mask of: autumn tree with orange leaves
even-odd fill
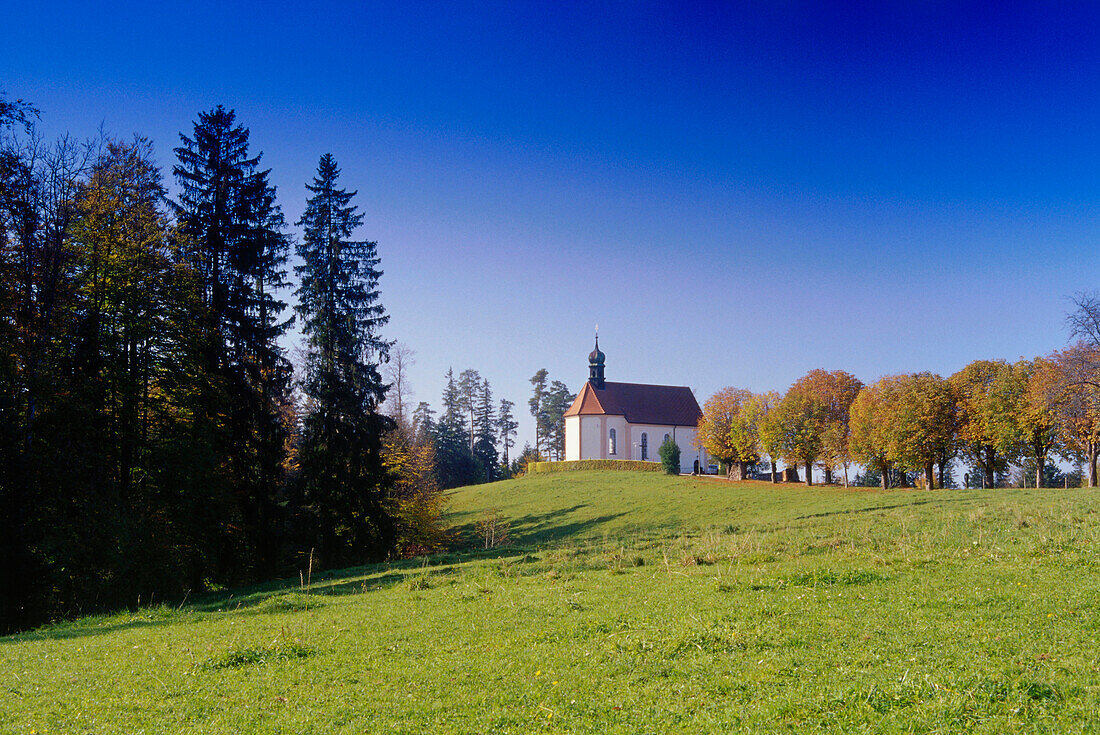
[[[696,443],[701,446],[712,456],[724,463],[731,473],[734,463],[738,464],[744,477],[747,464],[758,460],[758,455],[751,443],[747,442],[741,415],[745,405],[752,397],[752,393],[747,390],[727,386],[717,392],[704,404],[702,417],[699,422]],[[738,436],[734,436],[735,426],[738,430]]]
[[[863,385],[861,381],[851,374],[841,370],[829,371],[815,368],[793,385],[792,390],[804,391],[820,404],[820,431],[821,445],[820,460],[824,469],[824,480],[826,484],[832,483],[832,471],[840,466],[844,472],[844,484],[848,485],[847,468],[852,459],[848,449],[849,427],[849,408]]]
[[[852,456],[867,467],[873,467],[881,471],[881,489],[887,490],[892,462],[890,449],[891,439],[888,429],[888,419],[896,409],[898,393],[898,376],[882,378],[872,385],[864,387],[857,395],[850,408],[850,427],[849,448]]]
[[[957,393],[959,416],[959,447],[965,457],[982,468],[985,487],[995,487],[995,473],[1004,469],[1019,455],[1019,433],[1011,407],[1015,405],[1017,385],[1013,378],[1012,367],[1004,361],[977,360],[969,364],[948,379]]]
[[[1097,487],[1097,460],[1100,453],[1100,373],[1100,351],[1084,342],[1052,355],[1043,370],[1049,372],[1045,377],[1048,400],[1057,424],[1057,431],[1064,444],[1063,451],[1067,456],[1083,459],[1088,469],[1088,487]]]
[[[1050,359],[1041,357],[1034,360],[1022,360],[1013,365],[1014,380],[1018,386],[1018,400],[1013,410],[1023,453],[1036,462],[1036,488],[1042,488],[1044,483],[1044,469],[1051,453],[1064,451],[1056,409],[1061,383],[1061,373],[1056,362]]]
[[[776,409],[772,418],[778,430],[778,449],[785,463],[789,466],[805,465],[806,473],[805,482],[807,486],[812,485],[812,466],[821,455],[823,448],[825,405],[821,398],[804,386],[796,383],[788,391]]]
[[[778,483],[777,462],[781,455],[781,428],[775,411],[782,399],[778,392],[769,391],[764,393],[754,394],[744,405],[742,411],[743,422],[750,429],[755,440],[756,453],[760,459],[767,458],[770,468],[771,482]]]
[[[896,376],[892,379],[893,399],[887,412],[881,418],[887,442],[886,450],[894,466],[923,472],[925,485],[929,489],[935,487],[935,465],[939,465],[939,486],[943,487],[947,463],[953,454],[957,429],[955,392],[949,382],[940,376],[929,372]]]

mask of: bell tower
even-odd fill
[[[605,355],[600,350],[598,344],[598,326],[595,341],[595,349],[588,355],[590,373],[589,380],[593,387],[599,389],[603,389],[605,385],[604,371],[605,363]]]

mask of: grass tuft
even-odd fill
[[[280,613],[299,612],[319,608],[324,604],[317,596],[298,593],[286,594],[269,597],[254,607],[257,612]]]
[[[275,662],[302,659],[314,655],[314,649],[294,641],[289,642],[279,642],[264,646],[246,646],[232,648],[220,654],[210,657],[200,667],[207,671],[263,665]]]

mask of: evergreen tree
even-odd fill
[[[449,367],[446,377],[447,382],[444,391],[442,399],[443,409],[443,413],[441,417],[441,423],[445,423],[456,426],[460,426],[461,418],[463,414],[463,410],[460,393],[456,385],[453,373],[453,369]]]
[[[195,481],[222,493],[213,504],[220,512],[221,552],[215,576],[232,580],[245,578],[252,567],[271,572],[276,562],[277,516],[276,495],[281,484],[287,428],[282,420],[289,393],[290,367],[277,341],[290,324],[280,317],[286,305],[272,294],[285,283],[285,265],[288,247],[283,221],[267,171],[258,169],[260,156],[249,157],[249,130],[236,123],[235,113],[220,106],[207,113],[200,113],[192,137],[181,134],[174,174],[180,189],[179,201],[174,207],[184,236],[179,255],[197,274],[201,304],[194,346],[200,356],[203,375],[194,406],[199,432],[207,437],[213,459],[208,468],[213,477],[195,477]]]
[[[533,389],[533,394],[528,403],[530,413],[535,420],[535,443],[534,450],[537,454],[542,447],[545,436],[545,430],[546,426],[544,401],[546,396],[548,371],[544,368],[539,370],[530,379]]]
[[[449,369],[446,376],[446,382],[442,399],[443,409],[441,417],[435,426],[433,438],[436,449],[436,474],[439,485],[445,489],[476,483],[479,478],[478,467],[471,450],[472,443],[471,438],[465,427],[465,409],[462,396],[453,374],[453,369]]]
[[[518,425],[513,414],[514,403],[506,399],[502,399],[497,413],[497,428],[503,453],[503,461],[502,466],[510,473],[509,456],[509,449],[515,445],[515,438]]]
[[[558,460],[564,459],[565,443],[564,415],[575,398],[566,385],[560,381],[553,381],[550,386],[543,401],[543,410],[541,414],[543,425],[544,444],[548,455]]]
[[[456,387],[459,399],[459,405],[462,411],[468,418],[466,429],[469,435],[470,449],[473,453],[477,432],[474,425],[479,393],[481,388],[481,377],[477,370],[466,369],[459,375]]]
[[[477,394],[473,428],[475,437],[473,454],[481,467],[486,482],[496,481],[498,473],[497,469],[498,455],[496,443],[496,420],[489,381],[484,379]]]
[[[468,436],[461,424],[440,420],[436,425],[432,438],[436,453],[436,479],[441,488],[448,489],[477,483],[481,478],[478,464],[469,449]]]
[[[543,461],[543,457],[533,448],[529,444],[525,444],[520,456],[513,460],[510,468],[512,476],[524,474],[529,463]]]
[[[296,270],[300,278],[298,311],[308,343],[303,388],[307,401],[302,435],[301,468],[306,497],[317,516],[320,545],[330,560],[380,558],[392,549],[395,529],[386,512],[386,494],[392,482],[382,464],[382,436],[391,421],[378,412],[387,390],[378,371],[391,345],[379,333],[388,320],[380,300],[378,285],[381,273],[376,243],[349,240],[363,219],[351,201],[357,192],[336,187],[340,171],[333,157],[327,153],[320,158],[317,175],[307,189],[312,193],[299,224],[304,234],[297,251],[303,262]]]
[[[433,417],[435,413],[427,402],[420,401],[412,414],[413,427],[417,442],[422,444],[434,431],[434,422]]]

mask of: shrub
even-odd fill
[[[532,473],[540,473],[597,470],[616,470],[662,472],[662,465],[655,462],[632,460],[603,460],[591,459],[587,460],[544,462],[532,462],[527,465],[527,472]]]
[[[492,549],[509,543],[508,524],[506,520],[502,518],[496,509],[491,509],[481,516],[476,525],[479,536],[484,539],[484,549]]]
[[[664,470],[669,474],[676,475],[680,474],[680,462],[681,452],[677,443],[670,437],[663,442],[659,448],[659,453]]]

